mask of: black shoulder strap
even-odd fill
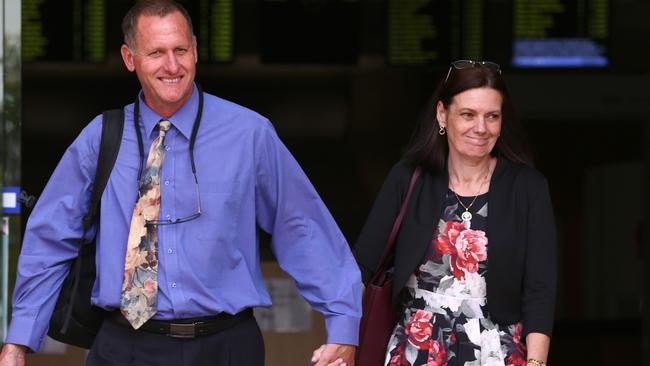
[[[60,331],[61,334],[66,334],[68,330],[72,317],[75,301],[79,291],[79,284],[82,273],[82,260],[85,247],[92,247],[94,253],[94,246],[83,245],[86,240],[86,234],[89,228],[95,219],[102,195],[117,157],[120,146],[124,123],[124,115],[123,110],[119,109],[104,111],[102,118],[102,132],[95,177],[91,198],[91,202],[88,211],[82,220],[83,232],[79,248],[78,255],[74,261],[72,271],[74,271],[73,282],[68,301],[68,305],[64,307],[66,312],[65,319]],[[94,260],[92,267],[94,267]]]
[[[122,109],[114,109],[103,112],[102,133],[95,178],[91,197],[91,201],[89,209],[83,220],[84,232],[88,229],[92,223],[96,215],[101,198],[117,157],[119,151],[124,124],[124,113]]]

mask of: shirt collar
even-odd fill
[[[154,111],[144,102],[144,95],[142,91],[138,94],[139,112],[141,121],[147,136],[151,136],[151,134],[161,119],[165,119],[171,122],[173,126],[177,129],[189,140],[190,138],[193,126],[198,110],[198,90],[195,84],[192,93],[190,97],[177,112],[168,118],[165,118]]]

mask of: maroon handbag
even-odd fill
[[[408,189],[401,206],[400,211],[395,221],[377,270],[365,289],[362,306],[363,310],[360,326],[359,344],[356,354],[355,366],[374,366],[383,365],[387,345],[394,327],[398,319],[398,310],[392,304],[393,279],[390,271],[392,267],[391,263],[387,263],[391,253],[412,192],[414,184],[422,169],[417,166],[412,175]]]

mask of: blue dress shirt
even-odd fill
[[[279,139],[270,122],[252,111],[204,92],[204,108],[194,151],[203,214],[198,219],[178,224],[159,226],[159,283],[157,320],[206,316],[224,312],[233,314],[249,307],[267,307],[272,304],[261,274],[258,227],[272,235],[272,249],[281,267],[294,278],[301,295],[318,311],[324,313],[329,343],[356,344],[361,313],[361,288],[360,273],[346,241],[326,207],[291,154]],[[69,267],[68,261],[76,256],[82,231],[81,220],[89,205],[101,135],[101,116],[97,116],[81,133],[65,153],[49,181],[28,221],[19,262],[13,301],[13,315],[6,342],[26,345],[34,351],[41,348],[58,293]],[[99,228],[95,226],[88,235],[97,235],[97,277],[93,290],[92,303],[108,310],[117,310],[119,306],[129,225],[137,195],[140,160],[131,104],[125,107],[125,124],[119,154],[102,198]],[[198,199],[190,165],[189,140],[198,107],[198,91],[195,86],[191,99],[169,119],[173,126],[166,136],[166,154],[161,176],[161,204],[160,219],[185,217],[196,213]],[[145,142],[145,155],[157,134],[155,127],[161,117],[149,108],[140,96],[140,126]]]

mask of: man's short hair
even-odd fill
[[[126,14],[122,22],[122,29],[124,37],[124,41],[130,49],[135,47],[135,35],[137,28],[137,23],[140,16],[154,16],[163,17],[176,11],[180,12],[187,21],[191,35],[194,35],[192,21],[186,9],[181,5],[175,1],[171,0],[138,0],[135,4]]]

